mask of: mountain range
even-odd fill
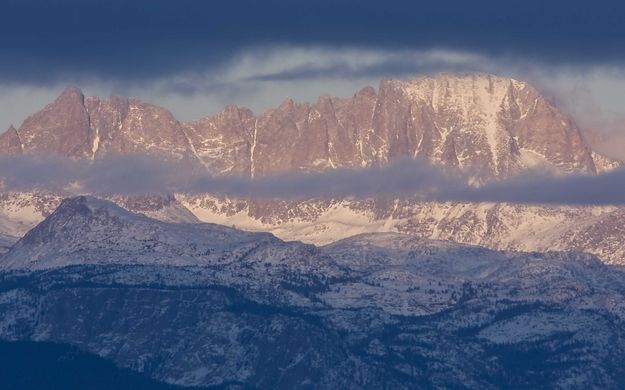
[[[89,197],[66,198],[56,210],[0,258],[0,338],[19,343],[33,341],[68,345],[159,381],[181,386],[221,386],[229,388],[415,388],[555,388],[567,387],[616,389],[625,386],[625,371],[620,363],[625,357],[625,286],[622,266],[607,265],[589,254],[556,252],[542,253],[499,252],[477,247],[394,233],[362,234],[321,247],[295,242],[285,242],[270,234],[249,232],[212,224],[164,222],[127,211],[114,203]]]
[[[435,77],[422,77],[410,81],[384,80],[376,90],[368,86],[346,99],[322,96],[314,103],[297,104],[290,99],[258,116],[245,107],[229,106],[217,115],[186,123],[179,122],[166,109],[134,99],[114,97],[107,101],[85,96],[76,87],[69,87],[51,104],[25,120],[19,129],[9,128],[0,139],[0,152],[11,154],[52,154],[76,158],[96,158],[112,154],[155,154],[175,159],[195,159],[215,174],[237,174],[251,177],[286,171],[381,165],[406,157],[421,157],[438,164],[472,168],[480,179],[510,176],[525,168],[544,163],[567,172],[597,172],[609,169],[610,162],[590,150],[572,119],[563,114],[531,85],[512,79],[483,74],[442,74]]]
[[[625,387],[625,267],[624,207],[458,202],[428,202],[409,197],[281,199],[255,197],[241,198],[182,192],[135,195],[75,196],[72,188],[38,188],[28,192],[0,191],[0,361],[22,362],[26,353],[36,357],[12,371],[0,364],[0,376],[6,384],[34,388],[47,381],[82,386],[243,389],[248,388],[590,388],[617,389]],[[86,164],[122,156],[148,156],[178,162],[218,177],[242,177],[252,181],[275,175],[387,166],[405,159],[423,159],[448,171],[468,173],[472,186],[488,185],[535,169],[558,175],[600,175],[623,165],[592,150],[574,121],[528,83],[487,74],[444,74],[407,81],[383,80],[377,90],[368,86],[346,99],[321,96],[315,104],[288,101],[259,115],[234,105],[211,117],[183,124],[165,109],[134,99],[85,97],[78,88],[69,87],[54,102],[0,136],[1,160],[55,156]]]
[[[12,127],[0,136],[0,155],[52,155],[88,160],[134,154],[189,161],[216,175],[232,175],[252,178],[289,172],[307,172],[334,169],[385,166],[401,159],[418,158],[446,168],[469,171],[476,185],[509,178],[530,169],[545,170],[559,174],[601,174],[623,165],[592,150],[574,121],[535,88],[526,82],[487,74],[443,74],[406,80],[384,80],[377,89],[366,87],[347,98],[321,97],[314,103],[299,104],[289,100],[256,116],[248,109],[231,105],[212,117],[181,123],[166,109],[134,99],[113,97],[108,100],[84,96],[80,90],[71,86],[43,110],[27,118],[18,129]],[[621,221],[625,212],[620,206],[571,206],[457,202],[436,203],[389,197],[296,200],[257,198],[236,198],[206,194],[175,193],[142,197],[115,197],[115,201],[130,210],[166,220],[213,222],[254,231],[269,231],[282,238],[323,245],[358,233],[399,232],[426,238],[447,240],[503,250],[539,251],[560,250],[585,251],[595,254],[608,263],[625,263],[625,249],[619,244],[625,237]],[[51,213],[69,193],[42,189],[31,192],[5,192],[0,194],[0,251]]]

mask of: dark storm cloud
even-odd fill
[[[481,54],[558,63],[621,63],[625,58],[625,5],[623,1],[540,0],[509,1],[491,0],[482,1],[448,0],[429,1],[399,0],[376,1],[370,0],[264,1],[250,0],[208,1],[186,0],[5,0],[0,7],[2,18],[0,25],[0,81],[5,82],[47,82],[61,78],[91,77],[145,81],[176,72],[199,72],[225,65],[242,49],[281,45],[424,50],[442,48],[475,52]]]
[[[165,192],[207,193],[226,196],[292,199],[356,197],[365,198],[384,196],[389,197],[411,198],[428,201],[483,202],[503,202],[533,204],[591,205],[625,205],[625,168],[601,175],[553,176],[537,173],[527,173],[512,179],[490,183],[478,188],[467,185],[466,176],[453,175],[423,161],[406,160],[381,168],[353,169],[339,169],[316,173],[294,173],[263,177],[252,180],[240,177],[216,177],[208,175],[204,169],[188,162],[169,162],[143,156],[122,156],[94,161],[69,161],[64,159],[22,156],[18,157],[0,157],[0,177],[4,190],[65,190],[69,193],[87,193],[96,195],[139,194]]]

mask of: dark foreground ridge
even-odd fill
[[[219,387],[195,387],[191,388],[172,385],[156,381],[129,369],[118,368],[110,361],[67,345],[44,342],[19,341],[9,342],[0,340],[0,382],[3,390],[43,390],[66,389],[113,390],[204,390],[215,389]]]

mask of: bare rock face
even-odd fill
[[[249,109],[232,106],[213,116],[182,124],[163,108],[133,99],[114,97],[109,100],[83,96],[79,89],[67,88],[55,102],[27,119],[19,130],[11,129],[0,137],[0,153],[46,153],[78,158],[97,158],[112,154],[144,154],[176,159],[188,158],[202,164],[213,174],[255,177],[289,171],[311,171],[343,167],[361,167],[383,165],[404,158],[423,158],[433,163],[470,170],[479,181],[512,176],[525,168],[543,165],[562,172],[596,173],[609,163],[591,151],[572,120],[563,114],[529,84],[512,79],[482,74],[443,74],[433,77],[421,77],[410,81],[382,80],[377,92],[368,86],[347,99],[322,96],[314,103],[298,104],[289,99],[256,117]]]
[[[211,117],[184,124],[184,130],[188,137],[194,154],[209,171],[215,174],[234,174],[247,177],[251,171],[251,157],[256,121],[251,110],[234,106],[228,106],[223,112]]]
[[[17,155],[22,153],[22,146],[20,138],[15,127],[11,125],[9,129],[4,133],[0,135],[0,155],[4,154],[7,155]]]
[[[255,175],[295,170],[312,170],[344,166],[351,167],[382,165],[403,158],[421,157],[437,164],[470,169],[482,180],[513,175],[523,169],[543,164],[564,172],[596,173],[596,169],[592,154],[572,120],[560,112],[534,88],[524,82],[488,75],[443,75],[419,78],[408,82],[393,80],[382,81],[377,94],[372,88],[366,88],[348,99],[322,97],[314,104],[296,104],[290,100],[263,114],[257,120],[254,153],[252,157]]]
[[[109,100],[102,100],[92,97],[85,98],[79,89],[70,86],[56,100],[41,111],[27,118],[18,131],[13,128],[0,136],[0,153],[11,154],[22,152],[30,154],[56,155],[74,158],[92,159],[113,154],[133,154],[156,155],[167,158],[181,159],[192,155],[190,144],[181,125],[170,112],[163,108],[132,99],[113,97]]]
[[[86,108],[90,116],[91,126],[94,136],[91,145],[91,157],[95,158],[112,154],[135,154],[156,155],[167,158],[181,159],[189,155],[190,151],[189,142],[180,124],[169,111],[163,108],[133,99],[114,97],[107,101],[94,98],[86,98]]]
[[[510,176],[525,168],[540,164],[548,164],[561,171],[595,173],[596,169],[589,149],[571,119],[560,112],[529,84],[512,79],[480,74],[462,75],[439,75],[435,77],[422,77],[409,82],[391,81],[382,84],[381,90],[389,90],[394,99],[408,101],[409,113],[402,115],[411,126],[406,125],[406,137],[400,131],[390,135],[391,150],[397,150],[400,145],[408,145],[408,149],[392,155],[405,153],[424,156],[432,162],[469,168],[477,171],[482,178]],[[416,128],[416,137],[410,138],[411,130]]]
[[[18,131],[19,136],[25,153],[30,153],[67,156],[74,158],[85,158],[90,156],[90,147],[93,135],[90,125],[90,119],[84,103],[85,98],[81,91],[74,87],[69,87],[51,104],[47,106],[41,111],[27,118]]]

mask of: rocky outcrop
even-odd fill
[[[23,152],[31,154],[58,155],[76,158],[85,158],[91,156],[91,146],[93,138],[93,131],[90,125],[90,118],[85,106],[85,98],[81,91],[74,87],[69,87],[52,103],[48,105],[41,111],[27,118],[19,129],[18,134],[22,144]]]
[[[13,154],[21,152],[30,154],[63,156],[73,158],[94,159],[105,155],[126,154],[143,154],[180,159],[190,154],[190,146],[180,123],[165,109],[133,99],[113,97],[109,100],[103,100],[93,97],[85,97],[79,89],[70,86],[56,100],[41,111],[27,118],[18,130],[12,128],[0,137],[0,154]]]
[[[254,146],[254,131],[256,124],[256,119],[250,109],[228,106],[224,111],[214,116],[184,124],[184,130],[188,137],[193,150],[194,154],[209,171],[218,174],[234,174],[242,176],[248,176],[252,170],[251,166]]]
[[[158,156],[164,158],[181,159],[190,155],[190,146],[181,125],[170,112],[163,108],[134,99],[113,97],[109,100],[101,100],[97,98],[87,98],[85,102],[86,110],[89,114],[93,136],[90,143],[91,158],[96,158],[108,155],[123,154],[138,154]]]
[[[9,155],[17,155],[22,154],[22,145],[21,140],[14,126],[12,124],[7,131],[0,135],[0,150],[2,154]]]

